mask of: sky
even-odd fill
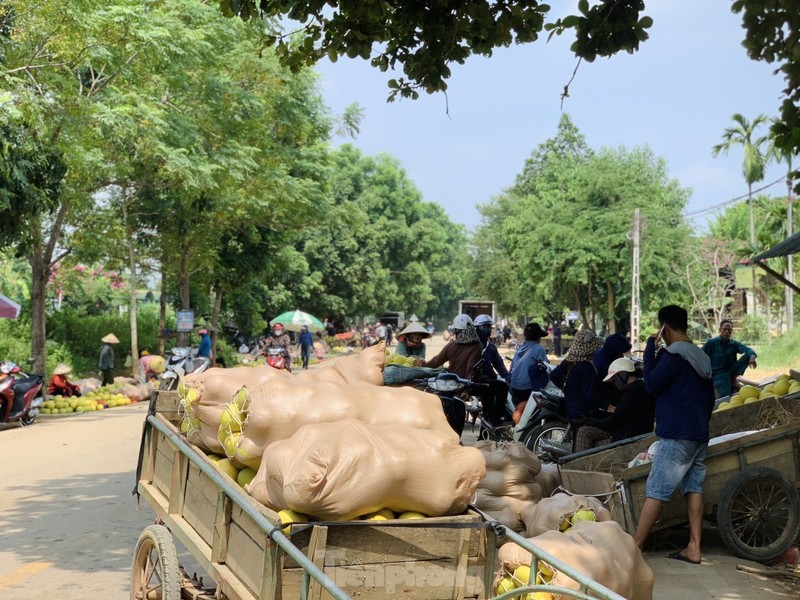
[[[741,44],[744,37],[740,16],[730,12],[730,0],[655,0],[647,3],[645,13],[655,20],[648,39],[637,52],[581,64],[563,107],[592,148],[649,146],[658,157],[665,159],[670,176],[692,191],[685,213],[699,231],[720,211],[700,212],[747,194],[741,166],[743,155],[737,147],[726,157],[712,157],[711,147],[718,143],[734,112],[751,120],[757,115],[778,116],[784,82],[771,65],[750,60]],[[566,34],[546,42],[546,34],[536,42],[497,50],[491,58],[471,56],[464,65],[454,65],[447,93],[388,103],[386,82],[400,73],[382,73],[363,60],[342,58],[335,63],[319,63],[323,98],[334,114],[341,114],[346,106],[356,101],[365,113],[357,139],[336,139],[335,144],[352,143],[367,155],[386,153],[396,158],[427,201],[442,204],[452,221],[473,228],[481,223],[478,208],[512,184],[534,148],[555,135],[562,110],[561,93],[578,62],[568,49],[574,38]],[[785,166],[772,165],[762,185],[783,177]],[[784,180],[764,191],[773,195],[786,195]],[[568,2],[555,15],[574,13],[577,2]]]

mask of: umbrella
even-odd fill
[[[324,330],[324,326],[320,320],[314,316],[299,310],[289,311],[281,314],[270,321],[270,325],[273,326],[278,323],[282,324],[287,330],[298,332],[304,324],[313,332]]]
[[[19,315],[21,308],[18,304],[1,294],[0,295],[0,318],[14,319]]]

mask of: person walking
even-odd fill
[[[102,386],[114,384],[113,372],[114,366],[114,351],[112,345],[119,343],[119,340],[112,332],[101,338],[103,345],[101,348],[98,366],[102,374]]]
[[[386,348],[391,347],[393,338],[394,331],[392,325],[387,323],[386,328]]]
[[[211,359],[211,350],[212,346],[211,339],[206,329],[201,329],[197,332],[200,335],[201,339],[198,350],[197,357],[205,357]]]
[[[562,353],[561,340],[561,330],[560,326],[559,321],[555,321],[552,326],[552,338],[555,356],[560,357]]]
[[[715,400],[710,358],[688,337],[688,312],[675,304],[660,308],[658,315],[660,330],[648,338],[644,353],[644,380],[648,391],[656,397],[656,433],[659,443],[646,484],[646,496],[634,536],[637,546],[641,549],[663,508],[664,503],[670,500],[674,491],[678,488],[687,501],[689,523],[689,540],[686,548],[666,555],[670,558],[696,564],[701,562],[701,533],[703,513],[702,487],[706,473],[705,460],[709,437],[709,423]],[[655,352],[661,339],[667,344],[665,349]]]
[[[310,357],[310,353],[313,346],[313,337],[306,325],[302,325],[300,334],[298,337],[298,343],[297,345],[299,349],[302,362],[302,369],[308,369]]]
[[[739,375],[743,375],[748,366],[755,368],[757,355],[755,351],[746,345],[736,340],[732,339],[733,325],[731,320],[725,319],[720,322],[719,331],[719,336],[707,340],[701,349],[710,357],[713,381],[717,398],[732,395],[734,382]],[[737,354],[743,355],[737,361]]]

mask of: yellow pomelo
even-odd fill
[[[720,403],[716,410],[713,412],[720,412],[731,409],[734,406],[729,402],[722,402],[724,403]]]
[[[759,395],[759,391],[756,387],[749,385],[744,385],[739,391],[739,396],[744,399],[752,397],[756,397]]]
[[[499,595],[509,591],[515,588],[516,586],[511,576],[504,576],[498,583],[496,587],[496,595]]]
[[[385,508],[375,512],[365,515],[364,520],[391,520],[396,518],[394,514],[391,510]]]
[[[790,383],[786,380],[776,381],[771,391],[777,396],[782,396],[788,393],[790,387]]]
[[[529,566],[522,564],[517,567],[514,571],[512,577],[513,582],[515,583],[515,587],[520,587],[529,583],[530,579],[531,570]]]
[[[245,467],[240,470],[237,476],[237,482],[240,486],[244,487],[248,483],[250,483],[255,476],[256,472],[253,468]]]
[[[220,430],[227,430],[231,432],[240,432],[244,416],[239,411],[236,405],[228,404],[223,410],[220,417]]]
[[[216,462],[217,467],[229,476],[234,480],[236,480],[238,475],[238,469],[231,463],[230,459],[226,458],[220,460]]]
[[[741,396],[740,394],[737,394],[732,396],[729,402],[731,406],[738,406],[744,403],[744,402],[746,398]]]
[[[773,392],[775,384],[776,383],[770,383],[761,388],[761,393],[766,392]]]
[[[790,384],[789,388],[788,393],[793,394],[799,391],[800,391],[800,382],[795,381]]]
[[[407,511],[398,515],[397,519],[423,519],[427,516],[419,512],[411,511]]]
[[[241,433],[232,433],[225,438],[223,445],[225,452],[228,457],[233,457],[236,453],[236,448],[237,450],[239,440],[241,436]]]
[[[300,522],[304,523],[308,522],[307,516],[290,509],[285,509],[278,512],[278,516],[282,524],[283,523],[296,523]],[[287,527],[283,529],[283,533],[287,535],[289,534],[291,529],[288,525]]]
[[[574,526],[574,524],[580,521],[596,521],[596,513],[592,510],[578,510],[572,515],[571,522]]]
[[[206,457],[211,461],[217,463],[218,462],[226,457],[220,455],[214,454],[210,454]]]
[[[758,402],[764,399],[765,398],[755,397],[750,397],[744,401],[744,404],[749,404],[753,403]],[[773,397],[772,394],[769,394],[769,397]]]
[[[375,521],[384,521],[388,520],[385,516],[378,514],[372,514],[364,519],[364,520]]]
[[[783,374],[779,374],[776,378],[776,381],[782,381],[784,380],[789,381],[791,378],[790,374],[786,373],[781,373]]]
[[[537,581],[535,582],[546,584],[550,583],[554,575],[553,570],[545,562],[540,561],[538,562]]]

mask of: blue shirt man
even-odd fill
[[[712,376],[717,397],[721,397],[731,395],[736,377],[743,374],[748,365],[754,368],[756,367],[756,352],[744,344],[732,339],[733,326],[731,321],[726,319],[720,322],[719,336],[707,340],[701,349],[711,358]],[[737,354],[743,354],[743,356],[737,360]]]

